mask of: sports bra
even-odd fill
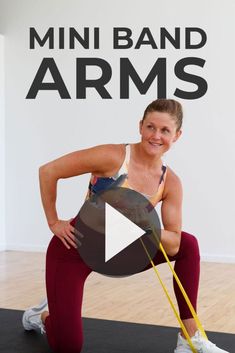
[[[130,158],[130,144],[125,144],[126,149],[126,153],[125,158],[122,165],[119,170],[114,176],[108,177],[99,177],[93,174],[91,176],[90,180],[87,194],[86,199],[90,198],[90,196],[102,191],[110,187],[114,184],[115,186],[124,187],[131,189],[133,188],[128,184],[128,169]],[[162,199],[167,171],[167,167],[164,162],[162,165],[162,172],[157,190],[152,195],[148,195],[143,193],[140,193],[147,198],[152,204],[155,207]],[[117,183],[118,180],[118,185]]]

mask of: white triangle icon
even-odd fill
[[[110,259],[136,240],[140,237],[145,233],[141,228],[124,216],[114,208],[107,203],[105,203],[105,262],[109,261]]]

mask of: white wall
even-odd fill
[[[153,0],[146,2],[121,1],[115,2],[104,0],[92,3],[82,0],[69,2],[52,0],[48,2],[32,2],[28,0],[17,0],[13,2],[2,1],[2,25],[5,34],[6,106],[6,213],[7,245],[8,249],[26,249],[39,250],[45,248],[51,236],[46,224],[40,200],[38,182],[38,167],[47,161],[74,150],[101,143],[111,142],[134,141],[138,140],[138,122],[146,105],[156,97],[156,85],[152,85],[147,94],[142,97],[131,84],[131,95],[129,100],[121,100],[118,95],[119,89],[119,57],[129,57],[139,74],[144,78],[158,57],[168,57],[168,96],[172,97],[176,85],[193,90],[194,86],[182,83],[174,77],[173,69],[176,61],[185,56],[197,56],[206,59],[206,67],[195,72],[206,78],[210,88],[205,96],[197,100],[182,100],[185,112],[184,132],[182,137],[165,159],[182,179],[184,187],[184,229],[196,235],[200,241],[201,253],[205,259],[219,261],[235,261],[235,228],[233,220],[234,216],[235,181],[234,152],[235,147],[234,92],[233,82],[234,76],[234,3],[230,0],[224,6],[219,2],[201,1],[194,3],[185,0],[157,2]],[[165,27],[169,30],[175,27],[200,27],[207,31],[208,44],[200,50],[175,50],[170,46],[165,50],[153,50],[147,47],[137,51],[133,49],[113,51],[111,44],[112,28],[116,26],[132,28],[136,40],[142,28],[148,26],[158,39],[158,31],[160,27]],[[31,25],[43,33],[50,27],[73,27],[78,28],[100,26],[102,37],[101,49],[50,50],[46,47],[29,51],[28,30]],[[107,87],[114,98],[110,100],[102,100],[95,92],[90,90],[86,100],[75,100],[76,57],[102,57],[109,62],[113,69],[113,78]],[[25,97],[43,57],[54,57],[72,97],[72,100],[61,100],[56,92],[40,92],[36,100],[26,100]],[[65,219],[74,216],[82,203],[88,179],[84,176],[61,181],[59,185],[58,198],[58,208],[60,217]]]
[[[4,250],[6,246],[5,229],[5,122],[4,101],[4,82],[5,84],[4,75],[4,37],[0,33],[0,250]]]

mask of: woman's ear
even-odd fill
[[[178,130],[177,132],[176,130],[175,138],[174,136],[173,142],[176,142],[178,140],[182,133],[182,130]]]
[[[141,119],[139,123],[139,133],[142,134],[142,133],[143,119]]]

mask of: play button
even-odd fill
[[[112,276],[128,276],[143,271],[155,256],[158,250],[161,232],[160,222],[156,211],[150,202],[141,194],[133,190],[122,187],[114,187],[91,196],[83,205],[76,218],[75,229],[84,236],[81,240],[81,245],[78,249],[80,255],[86,264],[93,270],[102,274]]]
[[[130,244],[141,237],[143,234],[143,229],[134,223],[124,216],[118,211],[107,203],[105,205],[105,263],[109,260],[114,256],[126,248]],[[126,234],[125,237],[120,236],[120,234]]]

